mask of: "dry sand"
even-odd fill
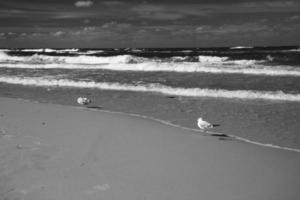
[[[215,137],[203,136],[195,132],[169,126],[150,120],[124,115],[78,109],[68,106],[35,103],[6,98],[0,98],[0,200],[75,200],[104,199],[137,200],[147,199],[154,200],[187,200],[191,199],[198,200],[296,200],[300,199],[300,153],[258,146],[234,140],[220,140]]]

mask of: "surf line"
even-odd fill
[[[296,152],[300,153],[300,149],[292,148],[288,147],[284,147],[272,144],[268,144],[257,142],[241,137],[229,134],[219,132],[209,131],[205,131],[197,129],[185,127],[180,125],[174,124],[168,121],[162,120],[154,117],[143,115],[138,114],[115,111],[105,110],[101,109],[101,110],[93,108],[83,107],[73,106],[74,108],[79,109],[85,109],[93,111],[100,112],[116,114],[121,114],[150,120],[158,122],[162,124],[163,124],[178,128],[195,132],[204,136],[211,136],[225,138],[232,139],[243,142],[253,144],[259,146],[270,148],[278,149]]]
[[[279,145],[268,144],[257,142],[241,137],[229,134],[227,134],[219,132],[207,131],[203,131],[198,129],[185,127],[163,120],[154,117],[143,115],[132,113],[128,113],[124,112],[107,110],[101,109],[89,108],[87,107],[69,106],[75,109],[87,110],[97,112],[101,112],[115,114],[120,114],[129,116],[134,117],[150,120],[163,124],[173,127],[178,128],[185,130],[189,130],[190,131],[195,132],[195,134],[199,134],[199,133],[203,136],[210,136],[227,137],[235,140],[260,146],[268,148],[272,148],[277,149],[290,151],[300,153],[300,149],[278,146]],[[22,98],[15,98],[15,99],[20,101],[33,103],[37,104],[41,104],[42,102],[39,102],[35,100],[30,100]],[[56,104],[54,105],[63,106],[67,106],[65,105]],[[50,103],[45,103],[43,102],[43,104],[52,104]],[[11,99],[13,98],[8,98]]]
[[[28,85],[39,87],[45,87],[86,88],[105,90],[118,91],[145,92],[150,92],[163,94],[180,96],[201,97],[221,98],[240,99],[257,99],[279,101],[291,101],[300,102],[300,94],[295,94],[285,93],[281,91],[266,91],[244,90],[230,90],[220,89],[198,88],[188,88],[172,87],[160,84],[145,84],[141,85],[125,84],[114,82],[75,81],[66,79],[49,79],[29,77],[19,77],[13,76],[1,77],[0,75],[0,82],[11,84]]]

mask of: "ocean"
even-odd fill
[[[279,145],[300,148],[299,130],[296,113],[290,115],[291,119],[286,119],[291,110],[299,108],[300,96],[300,47],[296,46],[288,47],[235,47],[213,48],[162,48],[158,49],[140,48],[114,49],[0,49],[0,84],[2,88],[21,87],[25,90],[29,88],[49,92],[56,90],[70,91],[85,90],[102,93],[111,91],[134,92],[135,104],[140,101],[146,103],[142,99],[149,94],[153,94],[175,98],[207,98],[211,101],[238,101],[243,104],[236,113],[249,112],[244,110],[243,106],[248,106],[254,102],[261,102],[265,105],[273,105],[262,113],[262,108],[253,108],[249,115],[257,115],[256,122],[269,122],[269,129],[265,130],[261,127],[256,130],[249,128],[252,118],[249,117],[246,127],[253,132],[265,132],[264,136],[254,134],[248,137],[249,131],[241,136],[257,141]],[[192,109],[199,110],[191,116],[195,117],[200,113],[198,105],[188,103],[186,112],[193,113]],[[173,122],[186,126],[194,127],[190,124],[174,118]],[[234,132],[235,136],[244,128],[238,126]],[[285,113],[280,117],[271,117],[275,113]],[[229,106],[223,117],[231,113]],[[220,127],[220,131],[233,131]],[[286,130],[284,137],[278,133]],[[153,112],[151,115],[162,119]],[[135,112],[148,115],[147,112]],[[287,131],[285,127],[293,127]],[[177,106],[184,105],[181,101]],[[127,108],[131,106],[128,100]],[[142,110],[145,105],[139,105]],[[220,114],[218,121],[222,120]],[[237,118],[231,118],[233,122]],[[277,130],[274,126],[280,126]],[[218,109],[223,110],[221,105]],[[135,109],[133,104],[131,110]],[[211,112],[205,108],[207,113]]]
[[[300,48],[296,47],[233,47],[231,48],[211,48],[203,49],[199,48],[185,49],[1,49],[0,54],[0,82],[11,84],[19,84],[36,86],[92,88],[106,90],[118,90],[146,92],[157,92],[171,95],[194,96],[202,96],[222,98],[265,99],[269,100],[300,101]]]

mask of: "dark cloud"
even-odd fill
[[[268,42],[272,44],[300,44],[300,39],[296,36],[300,34],[299,25],[300,2],[296,0],[193,0],[130,0],[44,0],[0,0],[0,46],[48,45],[67,46],[71,44],[99,47],[106,46],[151,46],[155,45],[162,46],[174,46],[178,45],[185,46],[196,45],[200,46],[207,45],[220,46],[229,43],[246,43],[252,42],[258,45]]]
[[[116,1],[112,0],[110,1],[103,1],[102,4],[109,6],[121,6],[126,5],[126,3],[121,1]]]

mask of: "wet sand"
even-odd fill
[[[245,100],[214,98],[195,98],[187,97],[169,96],[153,93],[110,91],[86,89],[62,88],[49,87],[49,88],[1,84],[0,82],[0,96],[5,97],[28,99],[41,102],[78,106],[75,100],[80,96],[86,96],[92,99],[93,103],[89,105],[97,109],[114,111],[137,114],[152,117],[190,128],[197,128],[196,123],[196,118],[201,117],[215,124],[221,124],[214,131],[237,136],[257,142],[291,148],[300,149],[300,102],[295,102],[273,101]]]
[[[15,200],[43,200],[110,199],[138,200],[143,199],[176,199],[235,200],[251,200],[255,199],[264,200],[295,200],[300,198],[300,153],[258,146],[234,140],[221,140],[217,137],[204,136],[197,132],[169,126],[152,120],[129,116],[125,114],[115,114],[76,108],[70,106],[36,103],[7,98],[0,98],[0,199]]]

